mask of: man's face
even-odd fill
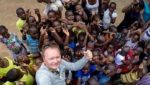
[[[61,62],[61,57],[59,49],[55,48],[49,48],[45,50],[44,55],[44,59],[43,57],[44,63],[48,68],[56,70],[59,66]]]

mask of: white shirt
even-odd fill
[[[148,41],[150,41],[150,35],[149,37],[150,33],[150,27],[148,27],[143,33],[141,37],[141,40]]]
[[[137,42],[132,42],[132,39],[130,39],[126,42],[125,46],[128,46],[132,49],[136,48],[138,44]]]
[[[121,61],[125,60],[125,57],[121,55],[118,53],[115,58],[115,63],[118,65],[122,65],[124,63]]]
[[[61,0],[54,0],[52,1],[53,3],[46,4],[44,11],[44,14],[47,15],[48,11],[51,10],[58,11],[60,9],[58,8],[63,8],[63,4],[62,4]]]
[[[86,0],[86,7],[92,14],[93,12],[97,14],[98,12],[99,4],[99,0],[96,0],[96,3],[93,5],[89,4],[88,0]]]
[[[109,14],[110,14],[110,12],[108,8],[104,13],[103,20],[102,19],[104,29],[107,29],[111,24],[111,18]],[[116,18],[117,17],[117,13],[114,11],[112,14],[112,18]]]

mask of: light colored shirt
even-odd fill
[[[96,3],[93,5],[89,4],[88,0],[86,0],[86,7],[91,13],[94,12],[97,14],[98,12],[99,4],[99,0],[96,0]]]
[[[62,4],[61,0],[53,0],[52,3],[46,4],[44,11],[44,14],[47,15],[48,11],[51,10],[57,11],[61,8],[63,8],[63,4]]]
[[[121,55],[118,53],[115,58],[115,63],[118,65],[122,65],[124,63],[121,61],[125,60],[125,57]]]
[[[82,69],[84,65],[88,62],[88,59],[84,57],[83,58],[76,62],[75,63],[71,63],[66,61],[62,59],[61,63],[59,67],[59,74],[56,74],[49,70],[49,68],[47,68],[43,63],[37,72],[36,73],[36,79],[37,85],[66,85],[65,79],[66,81],[65,75],[65,71],[67,70],[76,71]]]
[[[148,27],[143,33],[140,40],[143,41],[141,40],[146,41],[150,41],[150,27]]]
[[[106,29],[111,25],[111,21],[110,12],[108,8],[104,13],[103,20],[102,19],[104,29]],[[116,18],[117,17],[117,13],[114,11],[112,14],[112,18]]]
[[[130,39],[126,42],[125,46],[129,46],[131,49],[135,49],[137,47],[138,43],[137,42],[133,42],[132,39]]]

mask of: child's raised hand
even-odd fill
[[[69,36],[70,34],[68,30],[69,29],[63,28],[62,27],[64,34],[65,32],[66,36]]]
[[[46,29],[41,28],[40,30],[41,34],[47,34]]]
[[[76,26],[82,29],[86,29],[87,28],[85,24],[86,23],[78,22],[73,24],[75,25],[73,26]]]
[[[56,33],[56,30],[53,28],[51,27],[49,28],[50,32],[55,33]]]
[[[35,14],[39,15],[40,14],[40,10],[37,8],[35,9],[34,10]]]
[[[31,16],[31,12],[30,9],[27,9],[26,14],[27,17]]]
[[[23,29],[23,33],[21,34],[26,35],[28,30],[27,29]]]

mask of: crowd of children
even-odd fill
[[[93,59],[89,62],[80,70],[75,72],[71,71],[66,71],[66,84],[69,85],[150,85],[150,27],[150,0],[133,0],[132,3],[122,9],[122,12],[125,13],[124,18],[121,23],[117,27],[114,24],[117,18],[117,13],[116,9],[118,8],[117,3],[110,0],[37,0],[37,3],[46,3],[45,11],[40,13],[40,9],[35,9],[35,13],[37,17],[33,16],[30,10],[25,10],[24,8],[20,7],[16,9],[16,13],[19,20],[16,23],[16,27],[18,31],[22,33],[22,39],[19,39],[15,33],[11,33],[4,25],[0,25],[0,42],[5,45],[12,54],[12,58],[0,56],[0,85],[36,85],[35,79],[35,75],[37,70],[40,66],[42,62],[41,52],[43,47],[44,47],[50,43],[56,43],[60,46],[62,53],[62,58],[68,61],[73,62],[77,61],[83,57],[83,51],[87,50],[91,50],[93,54]],[[61,9],[65,9],[65,18],[61,15],[64,13]]]

